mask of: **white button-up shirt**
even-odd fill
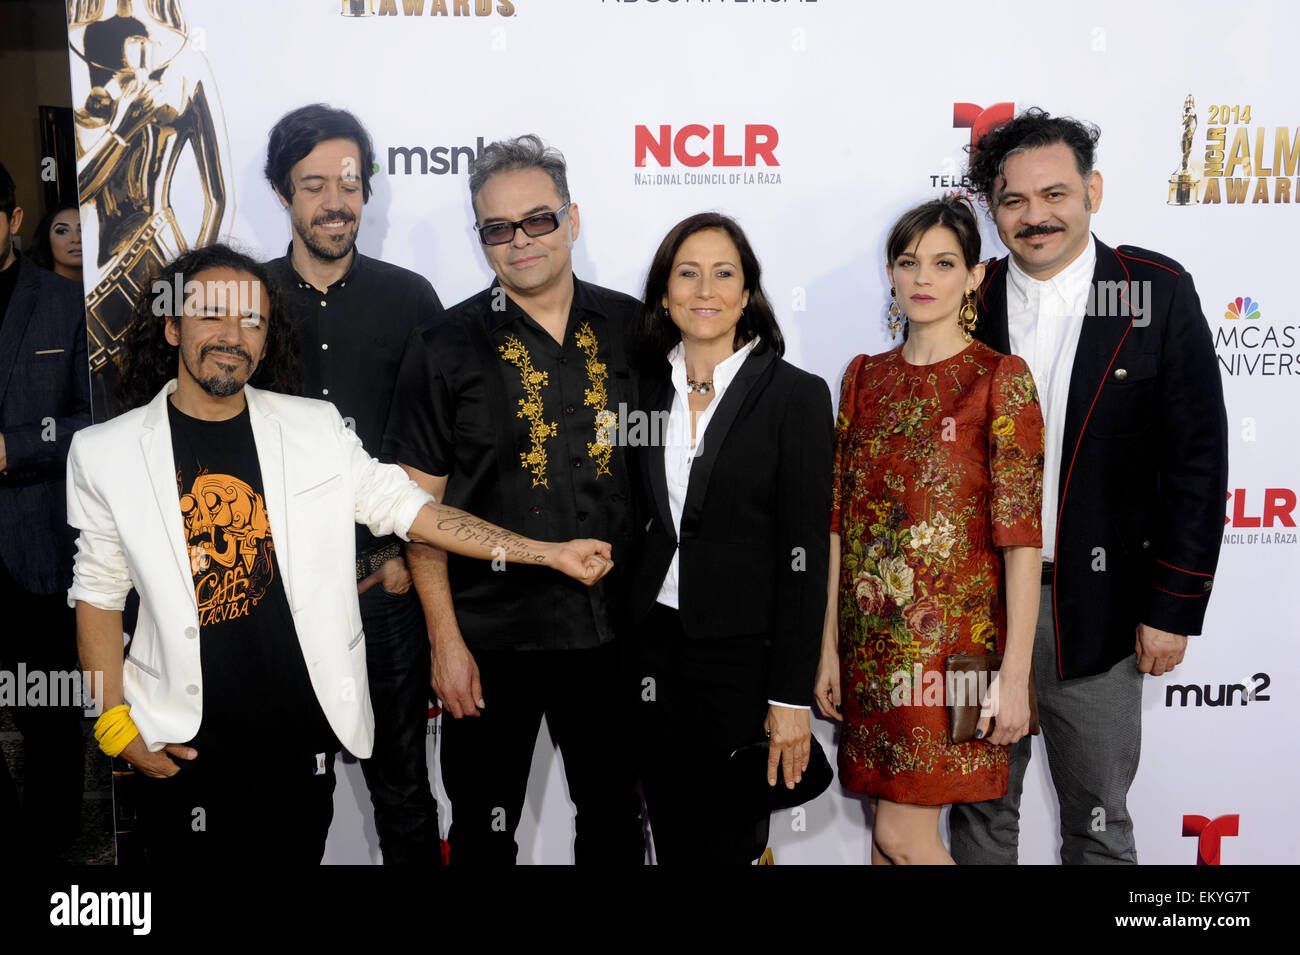
[[[670,510],[676,538],[680,539],[681,521],[693,461],[701,451],[706,430],[728,387],[758,342],[756,338],[714,367],[712,382],[713,396],[711,403],[697,416],[695,427],[695,442],[692,448],[691,416],[683,344],[679,343],[668,355],[674,399],[665,431],[664,464]],[[675,609],[679,608],[679,556],[675,552],[657,598],[658,602]]]
[[[1010,351],[1025,360],[1035,381],[1045,427],[1044,465],[1042,503],[1042,557],[1053,561],[1057,523],[1059,479],[1063,455],[1064,427],[1072,368],[1083,323],[1096,261],[1095,245],[1090,238],[1083,252],[1060,272],[1048,280],[1036,280],[1020,269],[1012,256],[1007,273],[1007,314]]]

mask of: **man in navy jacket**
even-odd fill
[[[1143,675],[1161,676],[1182,662],[1189,634],[1200,634],[1221,544],[1227,473],[1227,418],[1212,340],[1190,274],[1166,256],[1129,246],[1108,247],[1090,235],[1090,216],[1101,206],[1102,178],[1093,168],[1098,131],[1089,125],[1032,109],[986,134],[972,151],[970,178],[987,200],[1010,257],[990,263],[979,294],[978,336],[996,350],[1023,356],[1036,380],[1044,415],[1043,589],[1034,656],[1041,727],[1060,808],[1063,863],[1130,863],[1138,861],[1126,799],[1139,761]],[[1029,737],[1013,746],[1009,795],[1000,800],[952,807],[952,852],[958,863],[1015,863],[1020,792],[1030,753]]]
[[[11,710],[24,739],[24,809],[22,813],[4,761],[0,756],[0,825],[7,829],[7,844],[46,858],[56,858],[76,837],[81,803],[84,743],[80,727],[81,712],[74,700],[56,699],[55,688],[70,688],[66,675],[78,672],[74,620],[63,599],[72,577],[73,536],[65,517],[65,464],[72,433],[90,423],[89,385],[82,290],[77,284],[32,264],[12,249],[12,238],[23,222],[11,176],[0,165],[0,600],[5,622],[0,627],[0,671],[7,671],[14,694],[26,694],[36,671],[46,672],[44,698],[24,699]]]

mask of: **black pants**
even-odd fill
[[[430,787],[426,747],[430,686],[430,647],[422,610],[414,588],[403,595],[389,595],[377,584],[359,597],[365,635],[369,687],[375,719],[375,743],[372,756],[361,764],[371,797],[384,864],[440,865],[442,860],[436,801]]]
[[[208,742],[192,762],[173,757],[181,772],[161,780],[136,772],[134,782],[145,847],[150,864],[169,867],[210,866],[246,866],[260,862],[290,865],[319,865],[333,815],[334,754],[325,754],[322,766],[317,754],[285,752],[273,740],[251,757],[241,751],[221,751]]]
[[[78,834],[82,806],[85,748],[82,707],[74,705],[54,706],[48,694],[45,705],[17,705],[10,710],[23,737],[24,783],[21,806],[5,760],[0,754],[0,836],[6,846],[14,847],[31,859],[53,861],[68,849]],[[49,595],[31,594],[16,583],[0,560],[0,669],[10,672],[16,694],[23,694],[27,687],[17,685],[20,662],[28,675],[37,672],[69,674],[79,670],[76,646],[75,612],[67,606],[65,593]],[[67,680],[47,678],[47,689]]]
[[[480,716],[456,719],[444,712],[440,739],[442,779],[451,801],[450,860],[453,865],[511,865],[516,861],[518,847],[514,837],[522,812],[533,753],[543,714],[562,757],[570,797],[576,809],[574,854],[577,864],[643,865],[645,852],[626,718],[627,706],[619,691],[621,666],[616,642],[597,649],[544,651],[475,651],[485,705]]]
[[[678,612],[657,603],[638,632],[635,677],[638,766],[658,864],[746,864],[761,856],[767,841],[770,817],[753,818],[737,810],[726,761],[734,749],[764,739],[763,723],[769,706],[765,692],[767,658],[762,641],[746,638],[692,640],[685,635]]]

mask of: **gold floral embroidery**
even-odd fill
[[[968,776],[987,771],[997,772],[1007,765],[1008,751],[1006,747],[991,746],[977,741],[955,744],[948,741],[946,733],[937,733],[926,727],[914,725],[906,736],[883,733],[866,723],[846,724],[841,737],[841,750],[850,758],[868,768],[877,768],[889,774],[915,773]]]
[[[585,366],[590,386],[585,392],[584,405],[595,409],[595,441],[587,443],[587,451],[597,466],[596,476],[611,475],[609,467],[613,449],[613,437],[617,429],[617,414],[606,407],[608,401],[606,387],[608,375],[606,364],[598,360],[598,341],[589,323],[585,322],[578,329],[576,343],[587,358]]]
[[[541,388],[548,383],[548,373],[535,370],[529,353],[521,341],[511,334],[499,348],[503,358],[519,369],[525,397],[520,399],[517,417],[529,420],[530,451],[520,453],[522,467],[530,471],[532,475],[532,486],[548,487],[546,476],[547,457],[545,442],[557,433],[558,427],[556,423],[545,420]]]

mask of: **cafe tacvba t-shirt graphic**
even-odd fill
[[[200,474],[187,492],[178,471],[181,508],[201,627],[208,627],[249,615],[266,594],[274,577],[273,544],[264,498],[245,481],[227,474]]]
[[[202,678],[202,724],[193,744],[198,748],[235,751],[250,733],[264,732],[269,725],[302,756],[333,751],[339,747],[313,689],[280,573],[264,491],[263,477],[247,408],[234,418],[217,422],[190,418],[168,403],[181,519],[198,612]]]

